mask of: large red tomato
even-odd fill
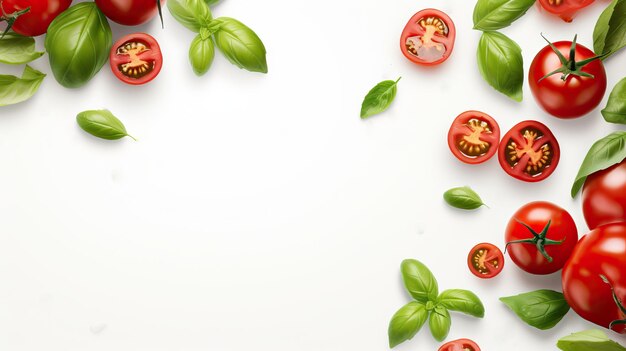
[[[567,22],[571,22],[578,11],[594,2],[594,0],[539,0],[541,7],[548,12],[554,15],[558,16],[562,19]]]
[[[617,222],[626,222],[626,159],[620,163],[609,168],[595,173],[589,176],[586,180],[583,189],[582,199],[583,203],[583,212],[586,222],[591,230],[603,224]]]
[[[562,284],[565,298],[574,311],[587,320],[603,327],[611,329],[619,333],[626,333],[626,310],[623,305],[626,300],[626,223],[614,223],[598,227],[582,238],[562,271]]]
[[[0,3],[2,6],[2,20],[6,21],[12,30],[19,34],[27,36],[38,36],[46,33],[49,26],[53,19],[57,17],[62,12],[66,10],[71,4],[72,0],[2,0]]]
[[[97,5],[108,18],[115,22],[123,25],[132,26],[143,24],[157,15],[158,11],[158,0],[95,0]],[[165,5],[165,0],[160,0],[161,7]]]

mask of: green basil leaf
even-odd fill
[[[0,41],[0,63],[11,64],[24,64],[33,61],[42,56],[45,52],[36,51],[34,38],[24,36],[14,33],[7,33]]]
[[[612,1],[605,9],[601,14],[598,19],[594,28],[593,36],[594,52],[598,54],[603,54],[606,36],[608,32],[610,19],[617,1]]]
[[[205,1],[208,6],[212,6],[218,3],[219,2],[221,1],[219,0],[205,0]]]
[[[397,83],[402,78],[398,78],[396,81],[386,80],[379,83],[373,88],[368,93],[363,100],[361,108],[360,117],[364,119],[384,111],[389,107],[395,98],[397,91]]]
[[[525,293],[514,296],[499,298],[504,303],[524,321],[529,325],[542,330],[549,329],[557,325],[569,310],[570,308],[562,293],[550,290],[539,290],[531,292]]]
[[[588,330],[586,331],[578,332],[562,338],[557,343],[557,347],[564,351],[626,351],[626,348],[616,342],[609,339],[605,333],[599,330]]]
[[[127,136],[136,139],[128,134],[123,123],[108,110],[89,110],[79,113],[77,116],[77,123],[83,130],[99,138],[110,140],[116,140]]]
[[[467,210],[471,210],[479,208],[485,205],[479,195],[469,187],[465,186],[450,189],[444,193],[443,197],[446,202],[451,206],[457,208]]]
[[[0,106],[5,106],[19,103],[29,99],[35,94],[46,76],[45,74],[32,68],[28,65],[26,65],[21,78],[10,75],[0,75]]]
[[[438,295],[438,284],[433,274],[425,265],[418,261],[413,259],[405,259],[401,265],[401,271],[404,283],[407,290],[415,300],[425,303],[429,301],[435,301]]]
[[[605,137],[595,142],[590,149],[582,163],[571,190],[571,195],[573,199],[580,190],[588,176],[594,173],[608,168],[623,161],[626,157],[626,132],[622,131],[618,131],[612,133]]]
[[[485,310],[483,305],[479,298],[471,291],[459,289],[450,289],[442,292],[437,299],[438,304],[449,310],[461,312],[472,316],[481,318],[484,317]]]
[[[394,314],[390,322],[388,330],[389,343],[390,349],[400,344],[405,341],[412,339],[425,323],[428,317],[428,312],[423,304],[413,301],[404,306]]]
[[[432,336],[438,341],[442,341],[446,338],[449,333],[451,325],[451,319],[448,311],[445,307],[441,306],[435,306],[433,310],[431,311],[429,319],[429,326]]]
[[[108,60],[110,49],[112,45],[112,33],[106,17],[93,2],[85,2],[74,5],[54,19],[48,29],[45,41],[45,47],[49,55],[50,66],[57,81],[65,87],[76,88],[84,85],[94,77]]]
[[[172,15],[178,22],[192,31],[198,33],[200,32],[201,28],[209,26],[213,18],[209,7],[204,0],[168,0],[167,5],[168,9]]]
[[[605,59],[625,46],[626,46],[626,0],[613,0],[602,13],[596,23],[593,34],[594,42],[594,53],[607,55],[602,59]]]
[[[496,30],[507,27],[513,22],[523,16],[527,11],[535,2],[535,0],[478,0],[475,6],[473,14],[474,29],[485,31]]]
[[[626,78],[624,78],[616,84],[611,93],[608,100],[607,105],[601,112],[605,120],[610,123],[626,124]]]
[[[192,42],[189,51],[189,57],[191,65],[195,74],[201,76],[207,72],[212,64],[215,54],[214,42],[210,34],[207,34],[208,30],[203,27],[200,34],[197,35]]]
[[[495,89],[516,101],[521,101],[523,96],[522,89],[524,79],[523,60],[520,47],[513,41],[499,32],[488,31],[483,33],[480,39],[477,51],[477,59],[480,72],[484,79]]]
[[[214,34],[216,45],[229,61],[240,68],[255,72],[268,73],[268,68],[266,58],[266,50],[264,45],[255,32],[240,22],[232,18],[222,17],[214,20],[220,24],[219,30]]]

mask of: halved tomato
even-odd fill
[[[405,57],[414,63],[422,65],[436,65],[442,63],[449,57],[452,52],[454,45],[456,33],[454,24],[448,15],[436,9],[425,9],[418,12],[409,20],[402,33],[400,43],[401,50]]]
[[[506,133],[501,142],[499,148],[499,161],[501,166],[508,174],[517,179],[529,182],[536,182],[544,180],[552,174],[558,165],[560,157],[560,150],[558,142],[548,127],[541,123],[536,121],[528,120],[519,123]]]
[[[504,257],[502,251],[494,245],[489,243],[482,243],[475,246],[470,250],[467,261],[470,272],[479,278],[486,279],[494,277],[500,273],[504,266]]]
[[[548,12],[554,15],[558,16],[562,19],[567,22],[571,22],[575,16],[576,12],[594,2],[594,0],[539,0],[541,7]]]
[[[138,85],[147,83],[154,79],[159,73],[162,67],[163,60],[159,45],[153,37],[145,33],[135,33],[123,37],[113,45],[110,54],[110,65],[112,70],[116,77],[127,84]]]
[[[441,346],[437,351],[480,351],[480,347],[473,341],[468,339],[460,339],[451,341]]]
[[[485,113],[478,111],[466,111],[457,116],[450,128],[448,135],[448,145],[453,154],[461,161],[470,164],[477,164],[485,162],[493,156],[497,151],[500,138],[500,128],[496,121],[490,116]]]

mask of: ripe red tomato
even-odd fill
[[[575,42],[575,37],[574,42],[562,41],[554,43],[554,48],[548,45],[538,52],[531,64],[529,71],[529,84],[534,97],[538,104],[546,111],[552,115],[561,118],[574,118],[582,116],[588,113],[598,106],[604,96],[607,85],[606,73],[603,64],[591,50]],[[573,51],[574,55],[570,55],[571,46],[575,46]]]
[[[108,18],[115,22],[123,25],[132,26],[143,24],[157,15],[158,11],[158,7],[157,0],[95,0],[97,5]],[[165,0],[160,0],[162,8],[165,4]]]
[[[448,145],[453,154],[461,161],[470,164],[478,164],[487,161],[496,153],[500,138],[500,129],[498,124],[491,116],[479,111],[466,111],[459,115],[454,121],[450,128],[448,135]]]
[[[401,50],[405,57],[414,63],[422,65],[436,65],[442,63],[449,57],[453,50],[456,34],[454,24],[448,15],[436,9],[425,9],[418,12],[409,20],[402,33],[400,41]]]
[[[145,33],[136,33],[125,36],[115,43],[111,49],[109,60],[111,68],[117,78],[126,83],[134,85],[139,85],[147,83],[154,79],[159,73],[162,67],[163,60],[159,45],[153,37]]]
[[[68,8],[71,4],[72,0],[2,0],[0,3],[2,6],[2,20],[6,21],[13,31],[24,36],[37,36],[45,34],[52,20]],[[24,11],[30,7],[29,11],[22,14],[17,14],[21,11]],[[11,16],[17,16],[17,18]]]
[[[570,214],[562,208],[549,202],[539,201],[529,203],[521,207],[511,218],[505,232],[505,240],[507,244],[507,250],[510,257],[516,265],[526,272],[534,274],[549,274],[560,270],[566,263],[578,241],[578,232],[574,221]]]
[[[497,276],[502,270],[504,266],[504,257],[500,249],[494,245],[489,243],[482,243],[475,246],[470,250],[467,261],[470,272],[476,276],[483,279],[488,279]]]
[[[558,142],[548,127],[541,123],[536,121],[528,120],[519,123],[506,133],[499,146],[498,156],[501,167],[510,175],[514,178],[528,182],[537,182],[545,179],[553,173],[559,163],[560,155],[560,150]]]
[[[441,346],[437,351],[480,351],[479,347],[474,341],[467,339],[459,339],[447,343]]]
[[[626,300],[626,223],[614,223],[598,227],[582,238],[562,271],[562,284],[565,297],[568,303],[577,314],[589,321],[620,333],[626,333],[626,311],[623,307]]]
[[[594,0],[538,0],[542,8],[548,12],[554,15],[558,16],[567,22],[571,22],[578,11],[594,2]]]
[[[618,222],[626,222],[626,160],[609,168],[595,173],[589,176],[586,180],[583,189],[582,197],[583,205],[583,213],[589,229],[593,229],[603,224]]]

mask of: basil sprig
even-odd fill
[[[594,44],[594,52],[599,55],[603,55],[603,60],[610,56],[622,48],[626,46],[626,0],[613,0],[602,13],[596,23],[593,34]]]
[[[386,80],[379,83],[369,91],[363,100],[360,113],[360,117],[364,119],[380,113],[388,109],[391,104],[394,100],[397,92],[397,84],[401,78],[399,78],[395,81],[391,80]]]
[[[447,337],[451,326],[451,319],[449,311],[458,311],[476,317],[482,318],[485,312],[483,304],[475,294],[467,290],[455,289],[447,290],[439,294],[438,284],[432,272],[422,263],[413,259],[407,259],[401,263],[401,271],[405,287],[409,293],[415,300],[405,305],[394,314],[388,326],[389,346],[392,348],[408,340],[412,339],[428,320],[431,333],[436,340],[441,341]]]
[[[492,31],[488,31],[483,33],[480,39],[477,51],[477,59],[480,72],[483,77],[493,88],[518,102],[522,100],[523,95],[522,90],[524,78],[523,63],[523,59],[519,45],[506,36],[498,32]]]
[[[544,289],[521,294],[514,296],[500,298],[500,300],[510,308],[521,319],[529,325],[541,330],[549,329],[558,324],[571,308],[565,299],[563,294],[559,292]]]
[[[76,119],[79,126],[88,133],[99,138],[110,140],[117,140],[125,137],[129,137],[135,140],[135,138],[129,135],[123,123],[108,110],[91,110],[87,111],[84,111],[78,114]]]
[[[11,64],[23,64],[28,63],[37,59],[43,55],[44,51],[36,51],[34,38],[24,36],[14,33],[7,33],[4,37],[0,38],[0,63]]]
[[[46,76],[45,74],[32,68],[28,65],[26,65],[21,78],[11,75],[0,75],[0,106],[6,106],[22,102],[32,97],[37,91]]]
[[[607,105],[601,112],[605,120],[610,123],[626,124],[626,78],[624,78],[618,82],[611,92],[608,100]]]
[[[465,186],[450,189],[443,194],[443,198],[450,206],[461,209],[468,210],[472,210],[477,209],[485,205],[479,195],[473,190],[469,187]]]
[[[626,348],[616,342],[609,339],[605,333],[599,330],[588,330],[569,335],[558,340],[557,345],[558,348],[564,351],[626,351]]]
[[[510,25],[516,20],[523,16],[527,11],[535,2],[535,0],[478,0],[475,6],[473,14],[474,29],[485,31],[496,30],[504,28]]]
[[[626,131],[616,131],[597,141],[591,147],[582,163],[571,190],[571,196],[575,197],[582,187],[588,176],[594,173],[608,168],[623,161],[626,157]]]

